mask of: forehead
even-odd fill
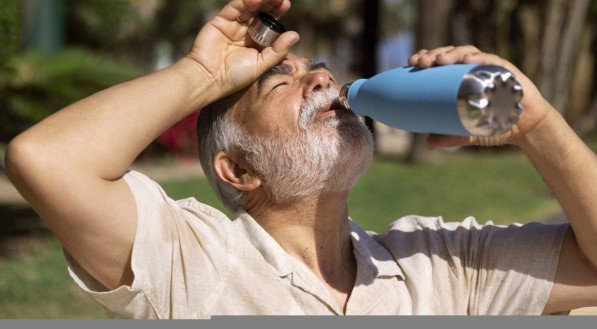
[[[296,70],[300,70],[304,67],[308,67],[310,63],[316,62],[306,58],[291,54],[289,54],[283,61],[278,64],[271,67],[255,81],[251,85],[240,92],[242,94],[237,97],[234,106],[236,112],[246,111],[257,98],[260,85],[262,85],[268,77],[274,76],[280,74],[293,74]]]
[[[276,81],[274,77],[285,75],[298,75],[319,69],[326,69],[326,65],[322,62],[305,58],[297,55],[289,54],[283,61],[269,69],[251,85],[241,92],[242,96],[238,98],[234,105],[233,114],[234,120],[238,123],[246,127],[252,133],[273,132],[279,130],[283,130],[286,125],[283,122],[295,120],[291,118],[297,115],[296,111],[298,95],[294,95],[295,92],[300,94],[302,100],[302,92],[300,88],[297,88],[284,95],[284,100],[281,100],[279,96],[271,97],[265,97],[266,92],[261,90],[269,87],[271,80]],[[285,111],[280,111],[280,107],[284,107]]]

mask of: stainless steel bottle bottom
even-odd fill
[[[465,75],[458,91],[458,111],[462,124],[472,135],[489,136],[499,135],[508,131],[517,122],[522,111],[521,101],[523,94],[522,88],[511,72],[500,66],[490,65],[478,65]]]

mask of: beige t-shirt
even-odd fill
[[[303,263],[286,253],[276,241],[246,212],[231,221],[223,213],[192,198],[177,201],[171,200],[156,183],[140,173],[130,172],[124,176],[134,195],[138,213],[138,226],[132,253],[132,267],[135,277],[131,286],[125,286],[109,291],[87,273],[68,254],[69,270],[76,283],[106,308],[110,316],[116,318],[208,318],[213,315],[335,315],[343,313],[332,296],[320,281]],[[537,223],[504,227],[478,224],[471,217],[460,223],[444,223],[441,218],[409,216],[392,223],[384,234],[377,235],[363,231],[356,223],[349,221],[357,266],[357,278],[347,305],[347,315],[478,314],[541,314],[550,292],[562,242],[568,225],[545,225]]]

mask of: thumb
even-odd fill
[[[288,54],[292,46],[298,42],[300,38],[297,32],[292,31],[288,31],[279,36],[270,46],[265,48],[261,53],[262,61],[266,67],[270,67],[275,65],[282,61]]]

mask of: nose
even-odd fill
[[[315,72],[310,72],[306,74],[303,78],[305,86],[304,93],[304,98],[308,98],[313,91],[324,90],[330,87],[331,82],[329,74],[325,72],[319,71],[313,71]]]

